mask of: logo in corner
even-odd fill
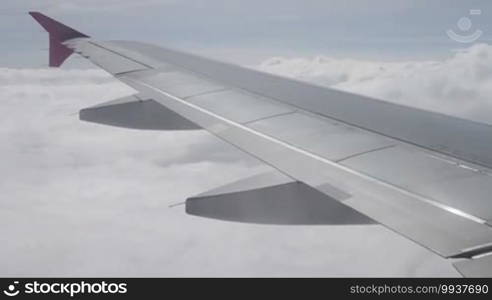
[[[10,284],[7,289],[3,291],[5,295],[9,296],[11,297],[16,296],[21,292],[18,290],[16,290],[16,285],[20,282],[18,281],[14,281],[14,284]]]
[[[464,43],[471,43],[476,41],[482,36],[483,32],[478,29],[473,32],[471,30],[473,25],[471,19],[468,17],[462,17],[457,21],[457,26],[460,31],[461,32],[457,33],[450,29],[446,31],[449,38],[457,42]],[[479,9],[470,9],[470,16],[474,16],[481,15],[482,11]]]

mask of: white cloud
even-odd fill
[[[484,44],[478,44],[458,52],[450,58],[442,61],[420,61],[388,62],[366,61],[347,59],[338,59],[321,56],[310,58],[287,58],[277,57],[266,60],[258,67],[262,70],[282,75],[289,76],[348,91],[402,104],[441,112],[492,124],[492,46]]]
[[[167,206],[231,180],[260,171],[264,168],[203,132],[164,132],[128,130],[80,122],[74,114],[78,109],[132,93],[130,89],[115,81],[100,70],[26,70],[0,69],[0,141],[1,168],[0,176],[0,276],[453,276],[457,275],[449,262],[380,226],[314,227],[295,227],[265,226],[229,223],[187,216],[181,206],[171,209]],[[347,78],[362,78],[361,72],[346,69]],[[318,80],[335,81],[327,71],[320,69],[326,76],[318,76]],[[368,63],[367,72],[376,78],[372,65]]]

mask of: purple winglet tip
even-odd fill
[[[28,12],[49,34],[50,40],[50,58],[49,65],[52,67],[57,67],[61,65],[74,51],[61,44],[65,41],[76,38],[83,38],[90,37],[59,22],[48,17],[38,12]]]

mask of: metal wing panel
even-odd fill
[[[164,70],[158,69],[140,72],[134,72],[126,74],[129,77],[140,80],[159,88],[178,97],[185,98],[206,93],[224,90],[225,86],[208,79],[204,78],[199,75],[191,73],[181,69],[172,68],[168,68]]]
[[[117,53],[125,57],[130,57],[135,60],[154,69],[164,69],[170,66],[170,62],[159,58],[152,54],[153,50],[152,49],[156,46],[149,45],[148,49],[146,50],[136,48],[129,45],[124,41],[99,41],[92,40],[92,43],[100,47]]]
[[[488,277],[488,278],[492,277],[492,255],[485,256],[469,260],[464,260],[453,264],[458,271],[465,277]]]
[[[288,143],[317,154],[325,158],[336,161],[362,153],[393,146],[399,142],[381,136],[328,119],[299,112],[297,113],[273,117],[264,119],[248,124],[248,127],[277,138]]]
[[[294,108],[282,104],[267,98],[237,90],[225,90],[221,91],[194,96],[186,99],[188,101],[222,116],[240,123],[245,123],[278,115],[286,114],[294,111]]]
[[[378,179],[435,200],[448,206],[475,216],[487,221],[492,219],[492,202],[490,196],[492,192],[492,176],[488,174],[465,166],[461,166],[455,162],[443,160],[417,149],[405,148],[400,146],[368,153],[350,158],[341,163],[346,166]]]
[[[244,89],[268,97],[273,98],[314,113],[319,114],[359,127],[458,158],[492,168],[492,126],[461,119],[437,113],[400,105],[298,81],[260,72],[253,70],[169,49],[137,42],[115,41],[113,45],[136,52],[144,53],[149,59],[173,64],[209,77],[228,85]]]
[[[117,55],[113,52],[103,48],[94,43],[90,40],[86,39],[75,39],[67,42],[66,45],[74,49],[75,52],[91,60],[95,64],[105,70],[114,75],[116,74],[149,69],[149,66],[138,62],[133,59],[119,55]]]

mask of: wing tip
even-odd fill
[[[29,11],[28,13],[49,33],[50,39],[50,50],[49,63],[50,67],[59,67],[73,52],[72,50],[66,47],[63,43],[65,41],[76,38],[88,38],[88,36],[49,17],[37,11]]]

